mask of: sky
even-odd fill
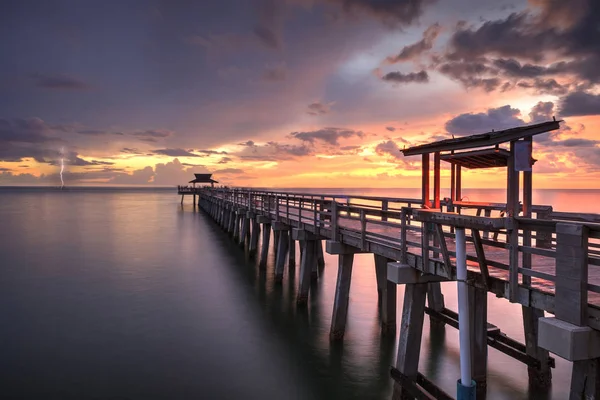
[[[60,170],[66,185],[175,185],[188,183],[194,173],[211,172],[221,184],[250,187],[372,187],[377,188],[420,187],[420,157],[404,157],[400,149],[423,143],[556,119],[564,120],[559,130],[534,137],[534,188],[600,188],[600,1],[592,0],[452,0],[313,0],[123,1],[3,0],[0,25],[0,185],[61,185]],[[463,174],[464,187],[504,188],[506,169],[469,170]],[[449,186],[449,169],[444,165],[442,185]]]

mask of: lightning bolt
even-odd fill
[[[62,148],[61,151],[61,161],[60,159],[61,166],[60,173],[61,185],[61,189],[65,188],[64,187],[63,173],[64,171],[64,148]]]

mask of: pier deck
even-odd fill
[[[452,281],[455,265],[454,236],[450,224],[442,226],[451,266],[445,266],[442,250],[435,243],[429,246],[429,268],[423,266],[423,224],[410,215],[418,206],[420,199],[384,198],[361,196],[345,196],[248,190],[206,190],[196,189],[196,193],[210,202],[221,202],[233,208],[251,212],[318,235],[322,239],[335,240],[332,228],[332,206],[335,201],[336,207],[337,240],[345,244],[395,260],[400,260],[402,256],[402,209],[406,210],[406,249],[408,260],[411,266],[427,273],[439,274],[444,269],[448,279]],[[552,313],[556,274],[556,223],[564,221],[585,225],[589,231],[589,253],[588,300],[590,308],[591,326],[600,329],[600,234],[600,224],[592,222],[581,222],[582,214],[559,212],[548,212],[549,206],[533,206],[534,213],[537,209],[540,217],[544,211],[543,219],[515,218],[521,224],[518,264],[520,276],[530,277],[531,283],[524,284],[519,279],[519,291],[524,290],[524,298],[517,301],[530,306],[532,300],[545,311]],[[481,239],[489,276],[495,282],[487,288],[508,299],[508,289],[502,287],[509,284],[510,266],[510,256],[507,229],[500,229],[495,232],[482,231]],[[485,285],[478,259],[472,234],[467,239],[468,267],[471,279],[477,284]],[[498,204],[462,202],[461,211],[465,216],[485,213],[494,219],[493,214],[502,212],[503,206]],[[533,234],[533,246],[523,246],[523,237],[528,232]],[[531,267],[524,270],[522,256],[531,257]],[[596,220],[597,216],[590,214],[587,219]],[[532,296],[525,294],[529,291],[534,292]],[[431,231],[427,236],[435,236]],[[542,234],[546,235],[542,244]],[[540,237],[536,240],[537,232]]]

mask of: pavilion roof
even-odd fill
[[[485,133],[462,137],[448,139],[416,146],[401,150],[405,156],[424,154],[435,152],[448,151],[463,150],[496,145],[521,139],[550,131],[555,130],[560,128],[559,123],[563,121],[553,120],[536,124],[528,125],[497,131],[493,131]]]

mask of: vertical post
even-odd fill
[[[487,291],[473,286],[469,286],[469,304],[471,305],[469,314],[471,331],[473,335],[471,345],[472,378],[475,382],[477,387],[476,392],[476,398],[485,399],[487,384],[487,360],[488,356],[487,333]]]
[[[440,151],[434,153],[434,203],[433,207],[436,209],[440,209],[441,205],[440,192],[441,190],[440,186],[441,180],[441,160]]]
[[[510,142],[510,154],[508,162],[507,181],[507,209],[508,217],[512,219],[513,226],[509,231],[508,239],[509,259],[509,301],[514,302],[518,301],[519,276],[518,267],[519,269],[518,234],[519,229],[517,222],[514,218],[519,215],[519,173],[515,168],[515,141]]]
[[[297,297],[297,306],[303,306],[307,305],[310,286],[311,272],[315,263],[315,240],[302,240],[301,242],[304,249],[301,259],[300,284]]]
[[[552,233],[549,231],[542,231],[538,230],[536,233],[536,247],[542,248],[546,248],[548,249],[552,247]],[[553,211],[552,207],[548,207],[542,211],[537,211],[536,216],[537,220],[538,219],[546,220],[551,219],[552,210]]]
[[[334,241],[338,241],[338,217],[337,206],[337,202],[335,198],[333,198],[332,201],[331,214],[332,212],[331,219],[331,227],[332,233],[331,233],[333,242]]]
[[[347,254],[339,254],[338,271],[335,296],[332,320],[331,324],[330,335],[330,340],[338,340],[343,338],[345,331],[349,298],[352,271],[354,255],[353,253]]]
[[[319,270],[321,271],[324,269],[325,265],[323,248],[321,240],[318,240],[316,245],[317,253],[317,265]]]
[[[462,227],[456,227],[456,264],[458,305],[459,327],[460,357],[460,373],[461,377],[457,384],[457,400],[464,400],[474,398],[475,384],[472,379],[471,366],[471,343],[470,332],[469,309],[468,288],[467,281],[466,248],[465,229]]]
[[[396,306],[397,284],[387,280],[387,263],[393,261],[378,254],[374,254],[376,274],[378,290],[378,297],[381,313],[381,323],[382,333],[395,333],[396,327]]]
[[[456,199],[456,164],[452,163],[451,164],[451,189],[450,198],[453,203]]]
[[[406,284],[405,287],[401,324],[396,361],[396,368],[410,380],[416,381],[418,373],[418,368],[423,327],[427,284]],[[401,399],[408,398],[400,385],[395,381],[393,399]]]
[[[278,239],[278,244],[277,242],[278,249],[276,257],[275,280],[276,283],[281,283],[283,279],[284,269],[289,244],[288,231],[286,230],[281,230]]]
[[[259,268],[263,269],[266,268],[268,254],[270,238],[271,234],[271,224],[267,223],[263,223],[262,232],[262,246],[259,264]]]
[[[455,190],[455,194],[457,202],[462,200],[462,168],[460,165],[456,165],[456,172],[455,179],[456,177]]]
[[[555,307],[555,316],[559,319],[576,325],[587,326],[588,288],[588,228],[583,225],[564,223],[557,223],[556,228],[557,237],[556,258]]]
[[[257,251],[258,247],[259,236],[260,230],[260,225],[258,221],[256,216],[255,215],[252,221],[252,229],[249,248],[249,253],[251,257],[254,257]]]
[[[388,200],[383,200],[382,203],[382,214],[381,221],[388,221],[388,217],[387,213],[388,209]]]
[[[233,235],[234,240],[238,240],[240,235],[240,218],[239,211],[236,211],[235,216],[235,221]]]
[[[424,208],[428,208],[431,206],[430,201],[430,181],[429,162],[430,160],[429,153],[427,153],[422,155],[422,203]]]
[[[289,238],[289,242],[288,251],[289,255],[288,260],[288,268],[290,268],[295,267],[296,263],[296,246],[295,241],[290,233]]]

